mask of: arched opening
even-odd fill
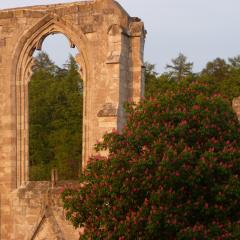
[[[86,110],[86,106],[88,101],[88,92],[86,91],[88,84],[87,79],[90,79],[89,72],[90,74],[88,59],[89,43],[84,35],[80,30],[76,31],[73,27],[68,25],[58,17],[50,15],[48,15],[42,19],[22,36],[15,48],[12,66],[13,85],[12,92],[15,99],[13,103],[13,111],[16,117],[16,156],[13,171],[13,182],[15,182],[15,188],[19,187],[29,181],[29,129],[28,96],[28,84],[32,75],[32,68],[34,65],[34,60],[33,55],[36,50],[41,50],[45,38],[51,34],[62,33],[67,37],[71,46],[82,50],[76,55],[76,60],[80,67],[79,71],[84,83],[83,104],[84,102],[83,111],[83,128],[82,133],[83,137],[82,144],[83,142],[82,151],[82,165],[85,166],[85,160],[89,150],[88,143],[86,140],[88,137],[88,127],[89,129],[88,120],[89,116]]]
[[[34,59],[34,63],[32,67],[32,75],[28,84],[29,130],[29,181],[37,181],[50,180],[52,171],[54,171],[53,178],[58,178],[58,180],[70,180],[77,179],[81,170],[82,150],[82,136],[83,114],[83,82],[80,76],[79,71],[79,67],[74,57],[78,54],[74,44],[69,41],[63,34],[57,33],[41,40],[41,46],[33,53]]]

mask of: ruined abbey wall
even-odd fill
[[[31,70],[34,63],[32,55],[35,50],[40,50],[44,39],[50,34],[63,33],[69,40],[70,46],[78,48],[79,52],[76,59],[81,67],[81,74],[84,81],[84,106],[83,129],[83,165],[86,166],[88,159],[94,153],[94,145],[102,136],[106,132],[110,131],[114,128],[120,130],[124,125],[125,118],[122,104],[129,100],[138,101],[143,95],[144,84],[143,73],[143,53],[145,33],[144,26],[140,19],[130,17],[118,3],[112,0],[95,0],[93,1],[79,2],[64,4],[20,8],[0,11],[0,236],[1,240],[69,239],[73,240],[78,238],[78,234],[64,219],[64,215],[59,198],[58,188],[51,188],[49,182],[28,182],[28,83],[31,77]]]

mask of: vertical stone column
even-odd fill
[[[87,86],[88,88],[87,81],[87,71],[83,56],[82,55],[80,51],[76,56],[75,59],[79,66],[79,73],[83,81],[83,110],[82,115],[83,119],[82,126],[82,168],[85,168],[87,161],[88,150],[87,147],[88,147],[86,143],[87,136],[86,132],[87,126],[87,118],[86,120],[87,114],[86,104]],[[78,170],[81,172],[81,169]]]
[[[17,110],[17,114],[16,118],[17,122],[17,159],[16,164],[17,172],[16,176],[17,180],[16,182],[18,188],[23,185],[29,180],[29,138],[28,134],[29,128],[29,114],[28,91],[28,85],[31,78],[32,72],[32,68],[34,64],[32,54],[29,54],[26,59],[23,60],[22,66],[17,73],[19,76],[17,83],[16,81],[17,104],[16,108]]]
[[[132,99],[134,102],[138,102],[144,95],[145,82],[144,75],[144,59],[143,61],[144,53],[145,34],[144,25],[139,19],[133,19],[134,20],[130,25],[131,47],[132,47],[131,56],[132,62],[132,66],[131,70],[132,74],[132,82],[130,87],[132,91]]]
[[[12,239],[13,231],[12,216],[11,203],[10,192],[15,186],[15,175],[16,171],[15,164],[15,156],[16,158],[14,142],[15,144],[15,134],[16,134],[14,125],[15,123],[15,117],[13,114],[12,104],[12,100],[13,96],[11,94],[12,87],[11,82],[11,72],[10,68],[11,64],[11,56],[10,52],[11,46],[11,42],[7,36],[7,30],[9,30],[13,15],[6,11],[5,15],[0,13],[0,192],[1,196],[0,207],[0,239],[5,240]]]
[[[108,54],[107,58],[106,65],[108,71],[109,85],[108,83],[109,93],[111,93],[108,97],[109,102],[107,102],[102,110],[98,114],[99,120],[103,122],[108,122],[108,131],[112,129],[109,128],[114,128],[118,130],[121,130],[123,126],[124,114],[123,107],[124,103],[128,100],[128,80],[129,54],[129,37],[123,28],[119,24],[115,24],[110,27],[108,34]]]
[[[95,104],[98,104],[97,113],[97,117],[98,131],[96,140],[100,140],[103,135],[107,132],[111,132],[113,128],[114,129],[119,130],[119,122],[121,118],[121,107],[122,103],[121,101],[124,97],[121,90],[122,86],[126,80],[121,75],[122,64],[123,44],[123,30],[119,24],[114,24],[109,27],[107,34],[106,55],[103,60],[104,61],[103,66],[104,66],[103,73],[99,79],[100,83],[97,87],[99,94],[95,94]],[[101,155],[107,155],[107,152],[101,152]]]
[[[240,97],[236,97],[238,98],[233,99],[233,103],[232,104],[233,108],[236,113],[239,120],[240,122]]]

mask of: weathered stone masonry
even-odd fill
[[[232,103],[233,107],[233,108],[236,113],[239,120],[240,122],[240,96],[238,97],[233,99],[233,105]]]
[[[28,182],[28,83],[30,79],[33,62],[32,54],[36,49],[40,51],[43,40],[50,34],[61,33],[67,36],[72,47],[76,46],[80,53],[75,57],[81,68],[81,73],[84,83],[83,165],[86,166],[88,158],[94,153],[94,145],[102,136],[106,132],[114,128],[121,130],[124,124],[124,118],[123,103],[129,99],[138,101],[143,94],[144,85],[143,70],[143,55],[145,32],[143,23],[137,18],[131,18],[118,3],[112,0],[97,0],[85,2],[20,8],[0,11],[0,236],[0,240],[67,239],[78,239],[78,233],[64,219],[64,214],[59,201],[59,188],[52,188],[49,182]]]

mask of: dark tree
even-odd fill
[[[230,68],[230,67],[224,59],[218,58],[211,62],[208,62],[205,69],[203,69],[202,74],[210,77],[215,81],[220,81],[224,79],[229,76]]]
[[[169,70],[168,73],[169,74],[171,79],[173,79],[177,81],[179,81],[183,79],[192,74],[192,71],[193,63],[187,62],[187,57],[180,53],[177,58],[173,59],[171,64],[166,65],[166,69]]]

